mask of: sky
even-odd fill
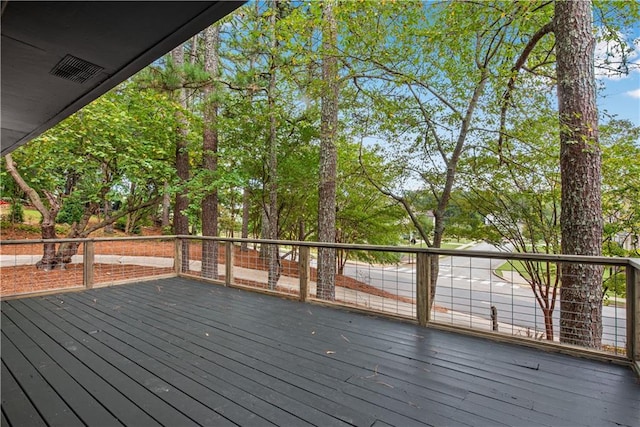
[[[636,125],[640,127],[640,26],[638,26],[628,38],[633,51],[628,57],[629,63],[629,73],[626,75],[607,75],[602,70],[596,69],[597,80],[604,87],[598,94],[598,107],[601,113],[605,112],[616,115],[618,119],[627,119]],[[607,48],[605,43],[599,43],[596,47],[596,63],[606,57]],[[619,61],[620,55],[616,52],[612,52],[609,48],[611,62],[615,63]]]
[[[601,112],[605,111],[610,114],[614,114],[620,119],[627,119],[636,125],[640,127],[640,72],[632,72],[629,76],[619,79],[607,79],[602,83],[606,86],[598,98],[598,107]]]

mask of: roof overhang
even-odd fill
[[[1,34],[1,104],[2,124],[1,151],[4,155],[50,128],[131,76],[164,54],[242,5],[245,1],[124,1],[104,2],[98,1],[40,2],[2,1]]]

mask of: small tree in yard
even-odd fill
[[[506,241],[515,252],[553,254],[559,252],[560,240],[560,179],[557,159],[559,151],[556,128],[548,116],[535,119],[526,119],[509,131],[511,138],[503,140],[501,145],[491,140],[483,147],[478,149],[475,156],[469,160],[471,173],[463,177],[464,185],[469,190],[463,194],[466,212],[478,212],[485,218],[486,226],[482,227],[482,236],[501,248]],[[553,314],[556,306],[560,281],[554,264],[528,260],[510,263],[513,270],[520,272],[530,287],[543,316],[546,340],[554,340]]]
[[[166,138],[166,128],[172,124],[172,106],[162,96],[133,90],[124,86],[109,93],[62,122],[37,139],[6,156],[6,169],[42,216],[42,239],[57,239],[55,224],[59,213],[64,213],[64,221],[71,221],[68,238],[82,238],[138,210],[157,205],[161,197],[162,183],[173,175],[166,161],[171,144]],[[43,257],[36,265],[41,269],[63,268],[77,252],[80,243],[71,242],[62,244],[44,243]],[[125,206],[120,210],[95,222],[91,219],[100,212],[100,208],[112,200],[115,192],[124,192]],[[145,188],[144,197],[134,198],[126,194],[126,190],[137,187]],[[77,208],[77,212],[64,206],[70,202]]]

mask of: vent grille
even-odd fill
[[[84,60],[71,55],[66,55],[50,72],[52,75],[78,83],[83,83],[96,75],[104,69],[104,68]]]

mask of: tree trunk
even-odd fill
[[[43,248],[43,256],[36,264],[36,268],[47,271],[54,269],[58,263],[56,259],[56,243],[44,243]],[[55,222],[42,222],[41,230],[42,239],[56,239]]]
[[[189,156],[187,144],[188,126],[185,115],[181,111],[177,113],[179,125],[176,131],[176,167],[177,173],[181,186],[185,186],[189,179],[190,174],[189,165]],[[189,220],[185,213],[189,205],[189,200],[184,187],[182,190],[177,192],[175,201],[174,212],[174,233],[178,235],[189,235]],[[172,50],[171,55],[177,72],[182,74],[184,65],[184,53],[183,46],[181,45]],[[189,271],[189,250],[188,241],[184,240],[182,250],[182,271]],[[185,110],[187,106],[185,89],[178,89],[178,99],[180,106]]]
[[[241,238],[246,239],[249,235],[249,225],[250,207],[249,205],[250,201],[250,197],[249,188],[245,187],[243,190],[242,218],[242,223]],[[248,251],[248,246],[247,242],[242,242],[241,245],[240,250],[244,252]]]
[[[553,341],[554,339],[553,316],[553,310],[548,308],[542,308],[543,313],[544,317],[545,329],[545,335],[547,340],[549,341]]]
[[[196,65],[198,62],[198,50],[199,34],[197,34],[192,37],[191,42],[191,47],[189,57],[189,63],[192,65]],[[205,62],[206,60],[206,52],[205,54]]]
[[[555,22],[557,69],[561,153],[560,162],[562,193],[561,210],[561,249],[563,254],[588,255],[601,255],[603,223],[601,205],[601,155],[598,139],[598,128],[595,92],[594,57],[595,39],[592,28],[591,1],[556,1],[555,6]],[[602,329],[602,274],[604,269],[600,266],[568,263],[561,266],[561,289],[560,342],[601,349]]]
[[[126,215],[126,221],[125,225],[124,232],[128,235],[132,234],[135,224],[137,220],[137,216],[135,212],[132,212]],[[137,188],[136,184],[132,182],[129,189],[129,195],[126,204],[131,204],[135,203],[136,197],[136,188]]]
[[[203,169],[208,172],[210,179],[215,179],[218,165],[218,138],[217,119],[219,106],[218,101],[214,99],[216,86],[214,83],[210,83],[203,89],[205,101],[203,123],[204,127],[203,134]],[[219,223],[218,202],[218,191],[216,187],[202,199],[202,236],[218,236]],[[218,64],[219,26],[215,25],[206,29],[204,35],[205,51],[205,71],[209,74],[212,81],[216,79],[218,74]],[[216,279],[218,275],[218,242],[208,240],[204,240],[202,244],[202,277]]]
[[[55,220],[60,209],[60,205],[57,199],[50,193],[45,194],[49,203],[49,208],[46,207],[36,190],[27,184],[18,171],[11,154],[7,154],[5,157],[6,168],[18,186],[27,196],[33,205],[42,216],[41,231],[42,239],[53,239],[57,238],[55,227]],[[36,263],[36,268],[48,271],[54,269],[58,263],[56,256],[56,247],[55,243],[43,243],[43,258]]]
[[[322,73],[324,88],[321,103],[321,117],[319,191],[318,226],[318,241],[335,243],[336,235],[336,180],[337,158],[336,140],[338,121],[338,68],[337,59],[332,52],[337,43],[337,26],[333,10],[335,1],[330,0],[323,2],[323,19],[322,44],[323,52]],[[334,248],[318,248],[318,259],[317,297],[324,300],[335,300],[336,251]]]
[[[171,199],[169,190],[169,186],[168,182],[164,182],[164,191],[162,201],[162,214],[161,225],[163,229],[170,226],[170,213]]]
[[[107,200],[105,200],[103,206],[105,221],[109,222],[109,220],[111,216],[111,202]],[[109,223],[109,224],[105,226],[105,233],[109,234],[113,234],[114,230],[113,223]]]
[[[269,224],[269,212],[268,214],[269,206],[263,203],[261,212],[260,233],[260,239],[270,239]],[[260,244],[259,253],[259,257],[264,260],[268,260],[268,246],[264,244]]]
[[[269,124],[269,154],[268,181],[269,209],[267,210],[269,239],[273,240],[277,240],[279,235],[278,230],[278,207],[277,203],[278,199],[277,194],[278,189],[277,158],[278,145],[277,140],[277,125],[275,100],[276,94],[276,74],[277,68],[276,61],[277,47],[276,26],[278,11],[278,0],[272,2],[272,12],[269,18],[272,34],[271,42],[270,69],[270,75],[268,88]],[[271,291],[275,289],[280,276],[280,267],[279,250],[278,245],[270,244],[267,249],[268,257],[268,286]]]

